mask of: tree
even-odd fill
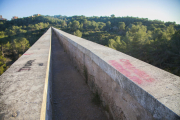
[[[91,21],[87,21],[87,27],[90,28],[91,26]]]
[[[73,23],[69,22],[68,27],[69,28],[71,28],[72,24]]]
[[[35,24],[35,29],[38,30],[40,29],[38,24]]]
[[[143,51],[144,45],[145,45],[149,43],[149,38],[151,38],[151,33],[149,32],[147,32],[147,27],[143,25],[136,25],[132,24],[128,26],[125,38],[126,42],[127,44],[128,42],[128,48],[127,48],[130,54],[135,57],[139,57],[144,55],[145,54],[146,54],[144,50]]]
[[[87,19],[85,19],[84,18],[83,23],[84,28],[87,28]]]
[[[115,15],[113,14],[112,13],[111,18],[115,18]]]
[[[100,30],[104,30],[103,29],[106,25],[106,23],[100,22],[98,22],[99,26],[98,26]]]
[[[125,30],[125,23],[123,22],[119,22],[118,25],[119,30]]]
[[[82,37],[82,32],[78,30],[77,29],[74,33],[74,35],[79,36],[77,37]]]
[[[19,55],[24,53],[29,47],[30,46],[29,42],[26,38],[20,37],[19,37],[15,39],[11,42],[11,48],[10,48],[12,53],[14,57],[14,60],[18,59]]]
[[[72,23],[72,30],[78,30],[76,29],[80,28],[79,21],[74,20]]]
[[[4,56],[3,47],[3,45],[7,42],[5,38],[8,36],[4,34],[6,33],[2,31],[0,31],[0,38],[1,50],[1,55]]]
[[[114,39],[109,39],[108,44],[108,46],[119,51],[124,52],[126,48],[126,43],[124,41],[120,40],[121,38],[121,36],[118,36],[114,37]]]
[[[61,26],[64,27],[62,28],[67,27],[67,25],[66,21],[63,20],[61,23]]]
[[[169,57],[169,59],[167,63],[165,64],[169,65],[167,66],[171,68],[174,74],[180,75],[180,30],[176,32],[172,37],[170,41],[170,47],[168,51]]]
[[[116,50],[117,49],[117,45],[115,40],[113,39],[109,39],[108,43],[108,47],[109,47]]]
[[[6,58],[2,56],[0,56],[0,75],[5,71],[6,63]]]
[[[18,41],[20,45],[19,51],[22,53],[26,52],[24,51],[28,49],[30,45],[28,40],[25,38],[19,38]]]
[[[106,22],[107,27],[111,28],[109,27],[111,27],[111,22],[109,21]]]
[[[166,32],[168,39],[169,41],[174,33],[175,34],[176,31],[173,25],[169,25],[167,28]]]
[[[94,21],[92,21],[91,24],[92,29],[98,28],[98,24]]]
[[[81,29],[83,29],[83,23],[81,23],[80,26]]]

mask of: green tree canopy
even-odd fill
[[[118,25],[119,30],[125,30],[125,23],[123,22],[119,22]]]
[[[76,30],[74,33],[74,35],[79,36],[77,37],[82,37],[82,32],[80,30]]]
[[[80,24],[79,21],[74,20],[72,23],[72,29],[74,30],[78,30],[76,29],[80,28]]]

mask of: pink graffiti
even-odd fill
[[[129,60],[124,59],[120,59],[119,62],[121,63],[118,63],[118,62],[114,60],[111,60],[108,62],[120,72],[124,75],[129,78],[133,81],[139,84],[142,84],[144,82],[153,82],[154,80],[154,79],[150,77],[147,73],[143,71],[138,69],[132,65],[129,61]]]

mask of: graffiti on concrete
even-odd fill
[[[43,66],[43,63],[38,63],[39,66]]]
[[[20,72],[24,70],[30,71],[31,69],[32,63],[36,60],[31,60],[27,61],[25,65],[23,67],[18,70],[18,72]]]
[[[124,59],[120,59],[119,62],[118,62],[114,60],[109,60],[108,62],[120,72],[127,77],[136,83],[141,84],[144,82],[152,82],[155,80],[145,72],[135,67],[131,64],[129,60]]]

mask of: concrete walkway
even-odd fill
[[[107,120],[107,118],[102,108],[100,108],[91,102],[92,98],[92,94],[84,80],[82,76],[76,70],[73,66],[68,57],[61,46],[55,34],[53,32],[52,37],[52,86],[53,106],[53,120]]]

